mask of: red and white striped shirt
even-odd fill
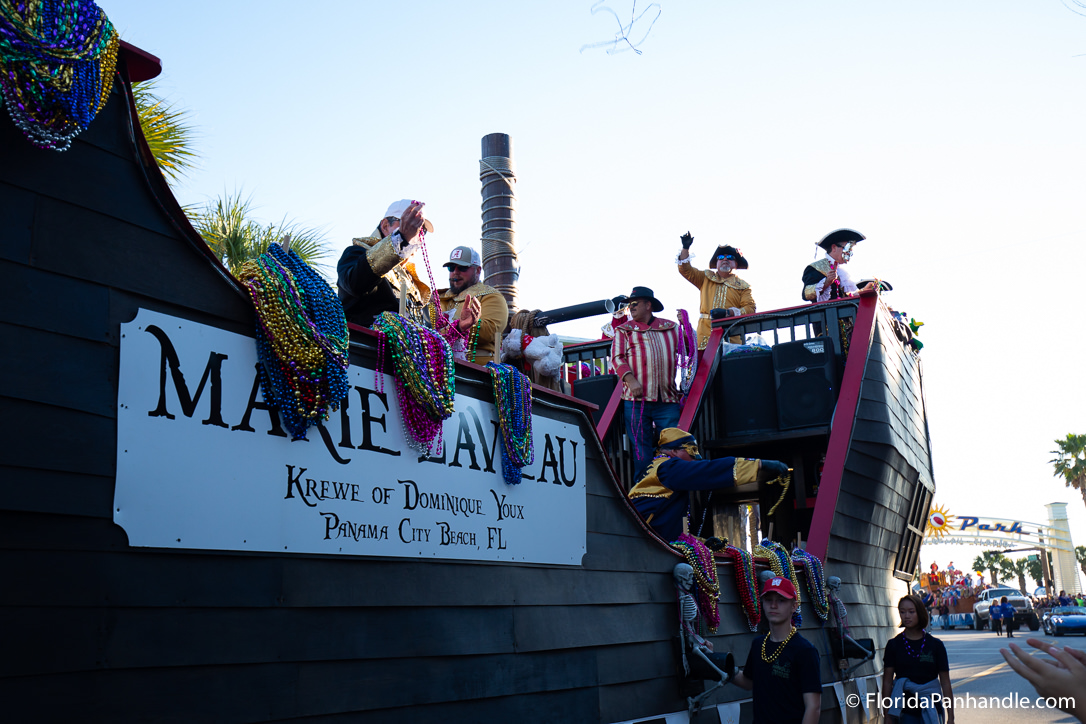
[[[611,363],[620,381],[627,372],[632,372],[643,386],[643,401],[678,402],[681,395],[675,381],[677,370],[677,351],[679,343],[678,324],[667,320],[654,318],[648,326],[631,319],[615,328],[615,336],[612,344]],[[622,400],[635,400],[624,384]]]

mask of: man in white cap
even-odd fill
[[[497,349],[498,337],[506,328],[509,318],[508,305],[502,294],[495,289],[481,282],[481,259],[478,252],[467,246],[459,246],[452,250],[449,260],[444,266],[449,272],[449,288],[439,290],[441,309],[455,324],[464,341],[463,350],[463,359],[484,366],[490,361],[498,362]]]
[[[425,305],[429,301],[431,290],[419,278],[414,265],[408,260],[418,247],[422,230],[433,232],[433,224],[423,216],[423,203],[402,199],[391,204],[371,236],[352,239],[352,245],[345,249],[337,265],[338,281],[338,293],[348,321],[363,326],[371,326],[375,318],[384,311],[398,312],[421,323],[426,321]]]

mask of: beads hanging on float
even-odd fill
[[[492,377],[495,406],[498,413],[503,444],[502,449],[503,479],[509,484],[520,484],[522,476],[522,468],[535,462],[532,435],[532,395],[530,379],[510,365],[490,362],[485,365]]]
[[[118,34],[104,12],[91,0],[41,0],[18,2],[9,0],[0,3],[0,93],[13,122],[30,142],[39,148],[63,151],[68,149],[73,138],[87,127],[107,101],[113,84],[119,45]]]
[[[828,620],[829,606],[826,591],[826,584],[822,562],[815,556],[797,547],[792,552],[791,557],[793,564],[801,565],[806,571],[807,588],[814,609],[817,616],[824,621]]]
[[[379,334],[376,386],[380,392],[384,390],[383,375],[385,350],[390,352],[406,439],[412,447],[425,454],[440,453],[443,422],[453,414],[455,393],[454,358],[449,344],[436,332],[421,326],[398,314],[383,312],[374,322],[371,328]]]
[[[277,244],[272,244],[259,258],[245,263],[239,271],[238,278],[249,291],[257,316],[258,373],[265,402],[278,411],[283,423],[294,439],[305,439],[308,427],[328,418],[329,409],[335,410],[349,391],[347,375],[349,338],[342,306],[330,286],[293,252],[287,253]]]
[[[697,604],[711,634],[716,632],[720,622],[720,617],[718,605],[720,592],[714,555],[701,540],[684,533],[669,545],[683,554],[686,561],[692,568],[697,586],[696,597]]]
[[[735,581],[750,631],[756,631],[761,620],[761,607],[758,586],[758,579],[752,555],[746,551],[727,544],[723,550],[724,555],[733,559]]]
[[[796,576],[792,560],[788,553],[781,544],[764,538],[760,545],[755,547],[753,552],[754,556],[767,558],[771,568],[777,576],[783,577],[795,584]],[[797,607],[792,617],[793,623],[797,627],[802,624],[801,608]],[[801,596],[797,587],[796,592],[796,601],[801,603]]]

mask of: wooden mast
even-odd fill
[[[517,282],[519,275],[519,266],[515,246],[515,195],[513,189],[516,179],[512,156],[512,143],[509,134],[493,133],[482,137],[482,158],[480,162],[480,176],[482,200],[482,265],[485,282],[503,294],[511,311],[517,308]]]

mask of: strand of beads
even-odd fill
[[[823,621],[828,620],[829,612],[829,604],[827,599],[825,577],[822,562],[815,556],[797,547],[792,552],[791,558],[794,565],[798,564],[805,568],[806,573],[807,587],[816,615]]]
[[[532,397],[530,380],[511,365],[490,362],[486,366],[492,378],[495,406],[498,413],[503,444],[502,448],[503,478],[507,484],[520,484],[522,477],[522,468],[535,462],[532,435]]]
[[[697,339],[686,310],[681,309],[677,312],[680,332],[680,339],[677,354],[677,364],[680,375],[680,388],[684,395],[688,393],[697,370]]]
[[[750,631],[756,631],[761,619],[760,599],[757,591],[758,579],[752,555],[746,551],[727,544],[723,551],[725,555],[733,560],[735,582],[747,620]]]
[[[106,102],[113,85],[119,42],[118,34],[104,12],[91,0],[38,0],[30,2],[0,2],[0,93],[13,122],[30,142],[39,148],[63,151],[68,149],[73,138],[87,127]]]
[[[453,414],[455,393],[454,358],[450,346],[439,334],[397,314],[384,311],[371,326],[383,338],[383,350],[390,351],[405,434],[409,445],[425,454],[431,454],[435,448],[440,452],[443,421]],[[381,375],[383,359],[379,359],[377,375]]]
[[[755,547],[753,552],[755,556],[764,557],[768,559],[771,568],[777,576],[788,578],[794,585],[796,581],[795,569],[790,556],[781,544],[764,538],[760,545]],[[799,627],[802,623],[801,611],[798,606],[793,616],[793,624]],[[797,586],[796,591],[796,600],[801,603],[801,595]]]
[[[700,539],[681,533],[677,540],[673,541],[670,545],[681,553],[693,570],[697,588],[696,598],[699,610],[711,633],[715,633],[720,623],[719,604],[720,591],[715,561],[713,554]]]
[[[285,426],[295,439],[305,439],[308,427],[328,418],[329,409],[335,410],[348,391],[348,332],[342,307],[331,287],[293,252],[287,253],[277,244],[272,244],[260,258],[245,263],[237,276],[249,291],[257,316],[257,348],[260,361],[258,371],[265,402],[278,411]]]

